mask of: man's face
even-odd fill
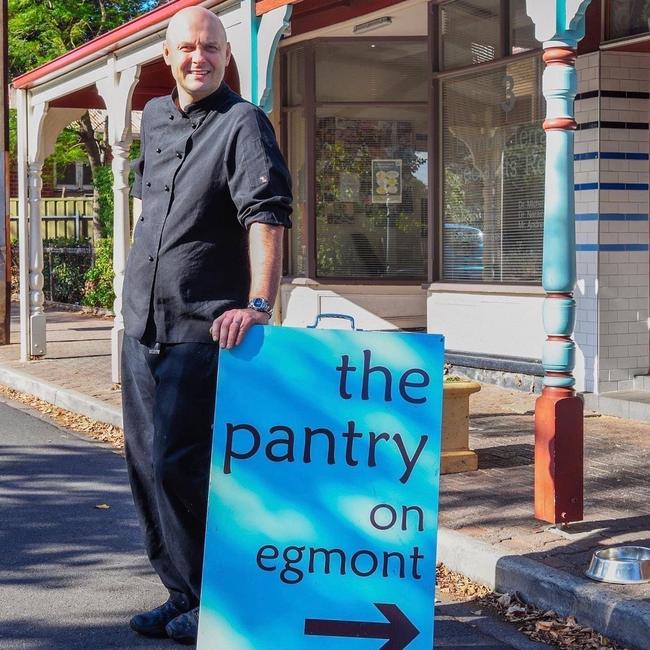
[[[180,103],[182,107],[208,96],[219,87],[224,77],[225,70],[230,60],[231,51],[230,46],[226,41],[225,31],[214,15],[209,15],[204,9],[202,12],[192,12],[184,14],[182,18],[175,23],[168,32],[163,51],[164,60],[170,68],[177,85]]]

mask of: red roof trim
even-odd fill
[[[43,77],[92,55],[103,55],[116,49],[121,41],[158,24],[170,18],[178,11],[186,7],[201,4],[203,0],[172,0],[166,4],[156,8],[137,18],[101,35],[79,47],[14,79],[13,84],[16,88],[29,88],[38,80]]]

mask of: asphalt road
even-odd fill
[[[140,533],[131,501],[123,457],[104,446],[85,440],[44,421],[22,407],[0,403],[0,650],[99,650],[111,648],[163,650],[177,647],[169,640],[150,640],[137,637],[126,626],[132,613],[156,606],[167,596],[149,567],[140,543]],[[477,612],[476,604],[441,602],[436,607],[436,648],[495,650],[506,648],[533,650],[550,647],[531,643],[509,626]],[[349,648],[354,650],[356,640],[350,639]],[[111,507],[98,509],[103,503]]]

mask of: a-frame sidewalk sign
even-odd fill
[[[241,345],[220,355],[198,650],[431,650],[433,644],[434,595],[440,452],[444,337],[432,334],[305,329],[255,326]]]

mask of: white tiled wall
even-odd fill
[[[649,353],[648,313],[649,291],[649,194],[650,164],[648,160],[649,130],[629,128],[630,123],[648,123],[648,97],[606,96],[608,91],[646,93],[650,90],[650,55],[606,52],[592,54],[578,58],[579,94],[599,89],[600,97],[580,99],[576,102],[576,118],[579,124],[600,120],[601,128],[579,130],[576,134],[576,184],[599,182],[599,190],[576,190],[576,224],[578,275],[576,340],[584,367],[576,369],[577,378],[584,371],[584,389],[601,392],[629,389],[634,375],[648,373]],[[579,159],[594,152],[598,152],[598,158]],[[613,129],[602,122],[615,122]],[[613,188],[602,184],[617,184]],[[641,188],[629,187],[641,183]]]
[[[577,347],[575,375],[577,389],[595,392],[597,380],[598,337],[597,298],[598,276],[598,251],[580,251],[580,245],[597,245],[599,238],[599,224],[597,217],[599,210],[599,191],[595,189],[578,191],[575,193],[576,215],[591,215],[587,220],[576,220],[577,266],[577,285],[575,295],[577,305],[576,326],[574,335]],[[595,53],[578,58],[576,65],[578,73],[578,94],[597,90],[599,81],[599,54]],[[575,184],[598,183],[599,161],[596,157],[575,161]],[[575,135],[575,153],[584,155],[599,151],[599,128],[584,130],[578,130]],[[576,121],[580,124],[599,121],[599,97],[592,97],[576,101]]]

